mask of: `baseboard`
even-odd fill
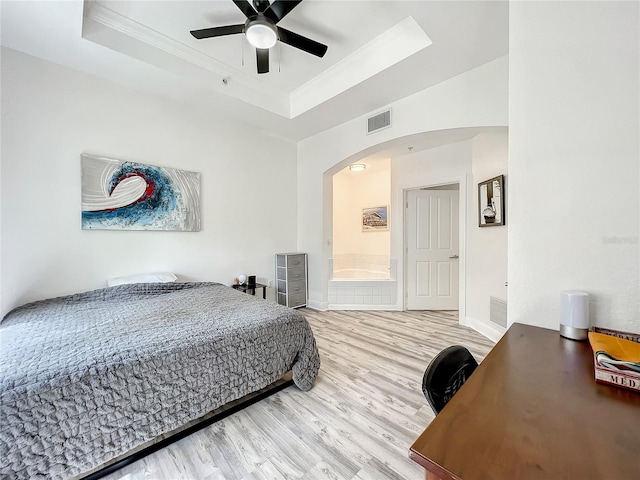
[[[329,303],[327,302],[320,302],[308,299],[306,307],[314,310],[321,311],[325,311],[329,309]]]
[[[383,305],[377,304],[328,304],[328,310],[354,310],[377,311],[401,311],[402,309],[395,304],[387,304]]]
[[[475,330],[487,338],[495,342],[498,342],[502,336],[506,333],[506,329],[500,326],[496,325],[491,322],[478,320],[467,316],[462,321],[461,319],[460,324],[471,328]]]

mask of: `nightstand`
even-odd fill
[[[267,285],[257,283],[251,287],[247,284],[242,284],[232,285],[232,288],[255,296],[256,289],[262,288],[263,299],[266,299],[266,291]]]

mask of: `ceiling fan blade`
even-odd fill
[[[280,27],[277,27],[278,31],[279,40],[289,45],[302,50],[313,55],[320,57],[324,56],[328,48],[327,46],[315,41]]]
[[[276,23],[283,19],[286,15],[298,5],[303,0],[277,0],[273,3],[263,12],[265,16],[271,19]]]
[[[258,74],[269,73],[269,49],[260,49],[256,48],[257,68]]]
[[[236,34],[244,32],[244,24],[239,25],[231,25],[227,26],[215,27],[203,29],[189,31],[196,39],[201,39]]]
[[[233,0],[233,1],[236,5],[243,13],[247,18],[258,15],[257,14],[257,13],[251,4],[246,0]]]

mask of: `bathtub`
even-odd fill
[[[380,271],[364,269],[360,268],[342,268],[344,269],[333,270],[333,279],[363,279],[370,280],[368,279],[389,280],[390,278],[390,274],[388,270],[384,271]]]
[[[386,270],[365,268],[342,268],[334,269],[333,259],[330,259],[330,269],[333,273],[333,277],[328,284],[328,310],[397,310],[397,285],[395,273],[397,263],[395,259],[390,259]]]

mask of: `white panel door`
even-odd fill
[[[459,305],[458,239],[459,231],[458,215],[459,197],[457,190],[410,190],[406,207],[406,240],[406,310],[457,310]]]

